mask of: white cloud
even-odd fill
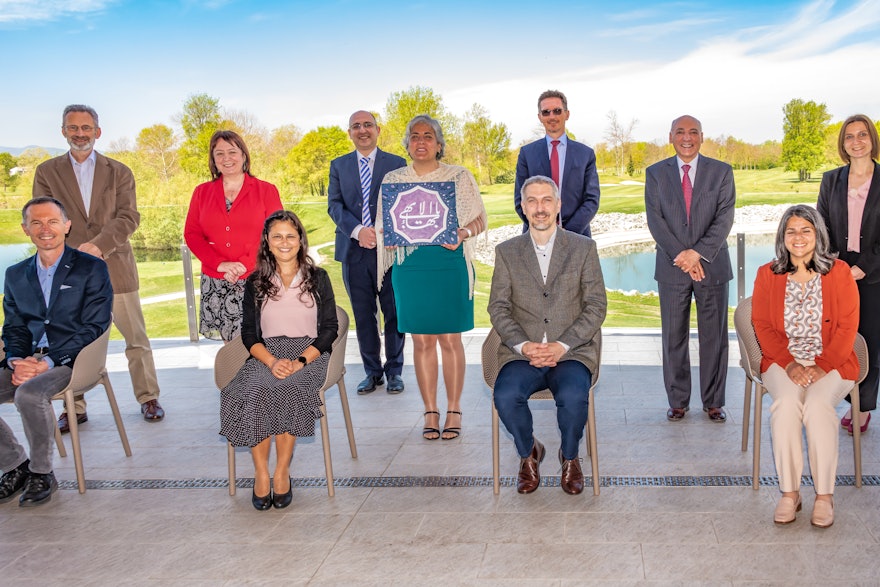
[[[65,17],[78,14],[86,14],[101,11],[116,1],[114,0],[0,0],[0,23],[55,20]]]

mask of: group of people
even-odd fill
[[[425,409],[424,440],[450,440],[461,436],[465,361],[461,333],[474,327],[474,240],[489,224],[475,179],[466,168],[442,163],[446,145],[439,122],[423,114],[408,123],[403,141],[411,162],[377,148],[380,126],[370,111],[352,113],[347,130],[355,150],[331,162],[327,211],[337,226],[335,253],[351,303],[365,377],[356,390],[364,396],[383,386],[389,394],[401,394],[405,332],[411,335],[416,378]],[[37,247],[35,256],[8,269],[4,302],[6,366],[0,373],[0,401],[16,401],[31,446],[30,457],[0,420],[0,502],[22,492],[21,506],[44,503],[57,485],[51,471],[52,411],[48,399],[68,383],[75,355],[115,321],[124,335],[136,395],[147,421],[163,419],[154,367],[137,295],[137,273],[128,239],[138,223],[133,176],[125,166],[93,151],[100,132],[97,113],[85,105],[65,108],[62,129],[71,151],[37,167],[33,198],[22,210],[22,227]],[[239,337],[251,356],[221,395],[221,432],[235,446],[249,446],[255,464],[253,504],[258,510],[287,507],[291,501],[290,465],[296,437],[312,435],[321,411],[319,392],[338,327],[335,298],[327,273],[309,256],[306,228],[295,214],[284,210],[276,187],[253,176],[248,148],[239,134],[223,129],[211,137],[208,159],[212,180],[195,188],[185,223],[185,241],[202,263],[200,332],[228,343]],[[773,519],[790,523],[801,506],[799,486],[803,464],[800,428],[805,425],[817,494],[812,522],[824,528],[833,523],[832,495],[837,462],[836,405],[851,389],[859,368],[852,349],[856,330],[866,338],[872,364],[861,388],[861,414],[847,413],[840,425],[865,431],[876,403],[880,346],[873,303],[880,279],[878,222],[877,131],[868,117],[853,116],[842,127],[838,148],[846,165],[824,175],[817,209],[798,205],[786,211],[777,233],[776,259],[758,270],[754,296],[754,325],[764,356],[762,375],[773,400],[771,428],[782,494]],[[581,494],[585,482],[577,453],[588,415],[588,389],[600,362],[601,327],[606,311],[605,288],[590,225],[600,203],[594,150],[565,135],[569,113],[566,95],[552,89],[538,96],[538,118],[547,134],[520,149],[513,202],[525,233],[497,246],[488,311],[501,342],[493,400],[521,458],[516,490],[526,494],[538,489],[545,446],[534,436],[528,396],[547,387],[554,395],[561,438],[562,490]],[[669,400],[668,421],[680,422],[689,410],[691,390],[689,344],[691,302],[696,301],[699,340],[701,401],[710,421],[723,423],[727,366],[728,288],[732,275],[726,240],[733,222],[735,190],[731,166],[699,154],[703,138],[700,121],[688,115],[674,119],[668,136],[676,155],[647,168],[645,202],[649,228],[657,245],[656,268],[661,310],[663,378]],[[422,189],[451,212],[444,241],[392,243],[395,188]],[[438,393],[441,362],[447,410],[441,427]],[[276,447],[276,467],[269,473],[272,438]]]

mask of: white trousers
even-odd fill
[[[772,399],[770,425],[775,463],[781,492],[799,491],[803,468],[803,430],[806,430],[810,469],[816,493],[820,495],[833,494],[838,462],[839,426],[835,408],[853,387],[854,382],[842,379],[837,370],[833,370],[816,382],[806,387],[801,387],[793,382],[782,367],[774,363],[761,377]]]

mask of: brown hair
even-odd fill
[[[540,104],[544,99],[553,98],[557,98],[561,100],[563,105],[563,109],[567,111],[567,99],[565,95],[560,91],[556,90],[547,90],[540,95],[538,99],[538,106],[539,112],[541,108]]]
[[[244,156],[244,161],[242,171],[247,174],[253,176],[250,170],[250,157],[248,149],[242,137],[236,132],[229,130],[218,130],[212,136],[210,140],[208,156],[209,156],[209,168],[213,179],[218,179],[222,174],[217,167],[214,161],[213,152],[219,140],[223,140],[235,146],[241,150]]]
[[[847,164],[851,163],[851,159],[844,147],[847,126],[855,122],[863,122],[866,126],[872,143],[871,150],[871,158],[876,161],[878,156],[879,144],[878,133],[873,121],[867,116],[863,114],[856,114],[847,118],[842,124],[838,139],[838,153],[842,160]]]

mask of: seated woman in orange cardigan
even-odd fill
[[[811,524],[823,528],[833,525],[833,495],[838,457],[838,431],[836,406],[850,391],[860,370],[853,348],[859,321],[859,294],[848,265],[831,253],[825,224],[814,208],[799,204],[786,210],[781,220],[776,239],[776,260],[759,268],[754,288],[752,321],[763,356],[761,367],[763,382],[773,400],[770,420],[774,457],[782,495],[775,510],[774,521],[779,524],[792,523],[801,507],[800,484],[803,468],[802,429],[806,429],[810,467],[816,494]]]

